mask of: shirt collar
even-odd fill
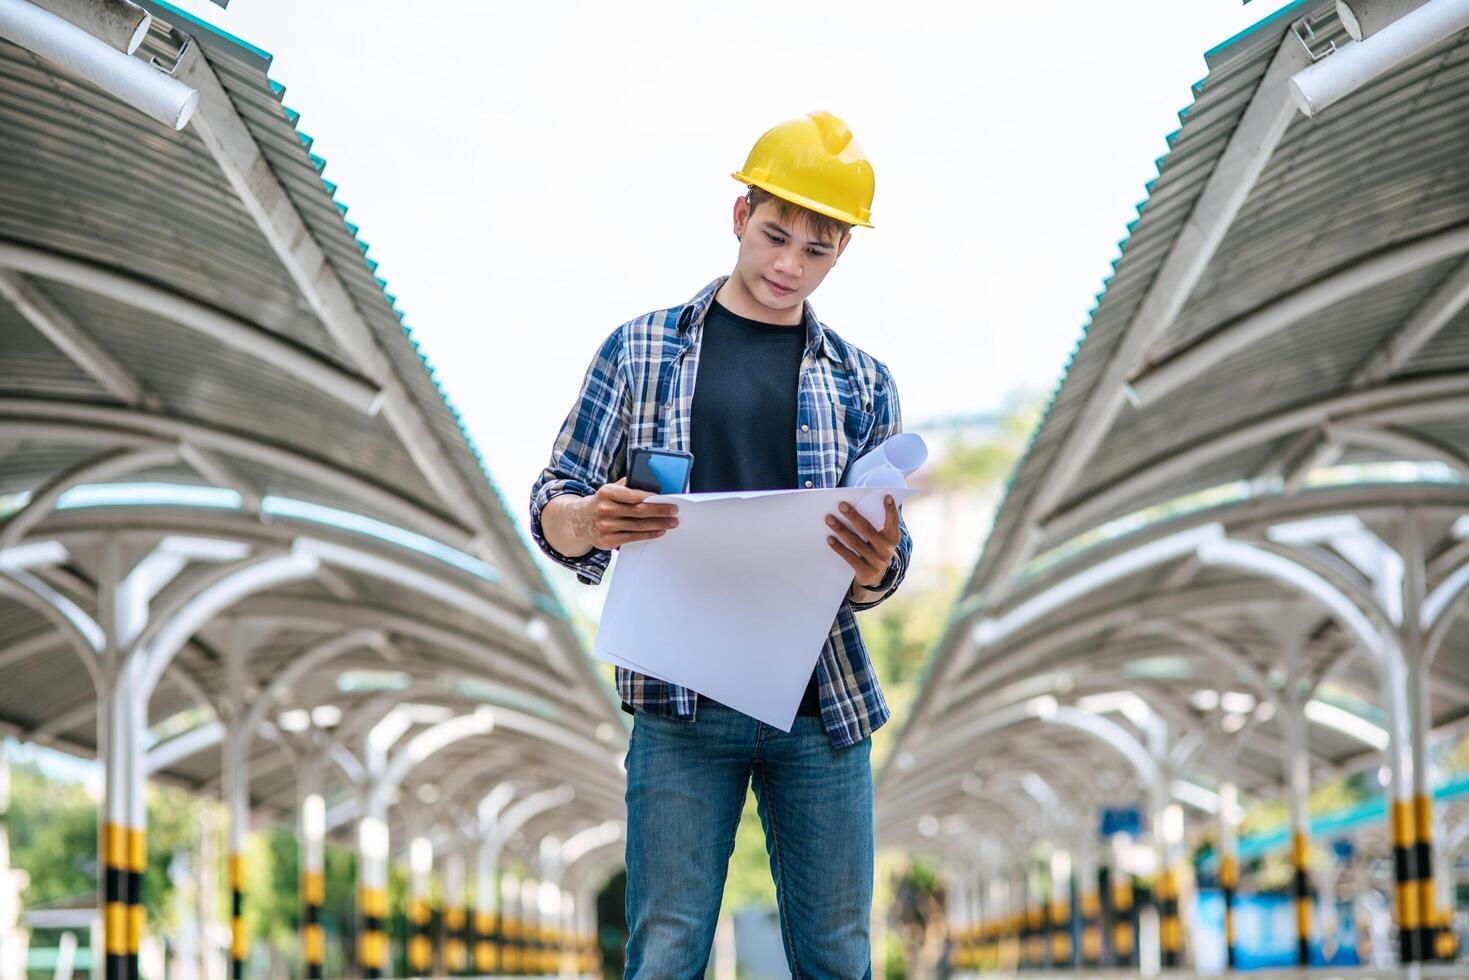
[[[678,330],[680,334],[688,334],[694,326],[701,326],[719,288],[728,280],[729,276],[719,276],[686,303],[679,315]],[[833,361],[841,361],[829,333],[819,321],[810,302],[803,301],[803,321],[807,340],[806,347],[807,352],[821,351]]]

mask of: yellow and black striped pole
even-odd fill
[[[1419,926],[1417,945],[1422,961],[1429,961],[1438,957],[1438,920],[1434,879],[1432,799],[1428,792],[1418,791],[1414,798],[1415,829],[1414,852],[1414,862],[1417,875]]]
[[[300,836],[298,846],[300,887],[300,927],[304,976],[309,980],[319,980],[324,974],[324,929],[322,921],[322,911],[324,904],[324,854],[325,806],[323,796],[308,791],[302,799],[298,832]],[[316,762],[308,772],[307,790],[313,789]]]
[[[139,975],[138,957],[145,925],[145,911],[143,903],[143,878],[146,871],[146,831],[137,827],[130,827],[127,832],[128,844],[128,869],[127,890],[129,903],[127,928],[128,936],[127,971],[128,980],[136,980]]]
[[[1395,909],[1398,927],[1400,958],[1404,964],[1419,961],[1418,942],[1420,921],[1418,907],[1419,892],[1417,887],[1415,863],[1413,805],[1410,798],[1393,799],[1391,806],[1391,826],[1396,887],[1395,892]]]
[[[464,854],[452,851],[445,860],[442,925],[442,970],[449,975],[456,975],[464,972],[468,965],[468,945]]]
[[[1235,946],[1235,906],[1239,881],[1238,842],[1238,791],[1235,782],[1227,780],[1221,785],[1219,794],[1220,842],[1220,854],[1219,877],[1223,908],[1223,933],[1226,957],[1226,969],[1233,970],[1237,965],[1237,952]]]
[[[504,974],[517,975],[521,969],[520,943],[521,933],[517,910],[519,899],[519,878],[508,873],[501,876],[501,904],[499,926],[500,969]]]
[[[127,980],[128,969],[129,919],[130,900],[128,892],[130,875],[127,827],[122,824],[104,820],[101,826],[100,840],[103,854],[104,880],[104,911],[103,920],[105,951],[104,980]]]
[[[430,883],[434,862],[434,851],[431,840],[425,836],[418,836],[411,841],[409,849],[410,865],[410,891],[407,908],[408,931],[407,950],[407,961],[409,973],[414,976],[425,976],[432,972],[433,960],[433,945],[431,937],[432,912],[429,901]]]
[[[1112,907],[1114,912],[1113,935],[1113,948],[1117,966],[1136,966],[1136,916],[1134,888],[1131,875],[1119,869],[1116,873],[1112,893]]]
[[[431,971],[433,950],[430,934],[430,907],[428,901],[421,897],[413,897],[409,903],[408,916],[410,931],[408,946],[408,965],[411,974],[415,976],[427,976]]]
[[[1050,904],[1051,946],[1051,963],[1053,967],[1064,968],[1072,966],[1073,947],[1071,923],[1071,905],[1065,898],[1053,898]]]
[[[386,930],[387,896],[385,887],[359,886],[359,910],[361,922],[358,940],[358,960],[364,977],[375,978],[384,976],[388,947]]]
[[[464,972],[467,966],[467,952],[466,929],[467,917],[465,907],[461,904],[445,905],[443,918],[444,934],[444,969],[447,974],[456,975]]]
[[[301,872],[301,937],[305,977],[309,980],[320,980],[323,976],[324,948],[324,933],[321,919],[324,902],[324,876],[322,872],[306,869]]]
[[[1101,904],[1099,894],[1095,889],[1088,887],[1080,893],[1081,932],[1081,966],[1088,968],[1096,968],[1101,966],[1103,949],[1102,938]]]
[[[1293,895],[1297,942],[1297,964],[1302,967],[1310,966],[1310,944],[1312,909],[1308,864],[1308,839],[1304,832],[1297,830],[1292,835],[1291,851],[1293,874]]]
[[[231,916],[230,977],[234,980],[241,980],[244,974],[245,961],[248,955],[248,936],[243,911],[243,896],[245,884],[245,860],[242,854],[235,852],[229,856]]]
[[[1182,928],[1179,912],[1179,885],[1177,868],[1170,864],[1162,869],[1158,879],[1156,897],[1160,922],[1160,941],[1161,965],[1165,968],[1176,968],[1182,965]]]

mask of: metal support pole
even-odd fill
[[[500,944],[500,924],[498,914],[500,899],[500,884],[497,873],[499,845],[492,835],[482,840],[478,851],[474,925],[474,969],[480,973],[490,973],[503,968]]]
[[[1239,881],[1238,840],[1238,791],[1234,781],[1225,781],[1220,787],[1220,856],[1219,877],[1224,911],[1224,938],[1226,954],[1226,968],[1233,971],[1237,966],[1237,956],[1235,942],[1234,908]]]
[[[1407,675],[1407,700],[1412,774],[1413,844],[1412,865],[1417,894],[1417,925],[1414,945],[1419,961],[1436,959],[1438,921],[1434,883],[1432,770],[1428,750],[1428,729],[1430,725],[1429,688],[1429,670],[1422,627],[1418,614],[1425,594],[1425,559],[1421,526],[1416,512],[1408,511],[1402,520],[1400,548],[1403,565],[1403,620],[1401,632],[1401,648]]]
[[[129,663],[126,712],[126,775],[128,808],[126,840],[129,908],[127,923],[127,980],[137,980],[139,973],[138,958],[145,926],[143,879],[147,866],[146,832],[145,760],[142,745],[142,736],[146,728],[147,708],[140,682],[141,673],[139,660]]]
[[[378,978],[388,975],[388,946],[386,923],[388,911],[387,888],[387,865],[390,841],[386,817],[386,805],[370,783],[364,790],[364,813],[358,823],[358,911],[360,919],[360,930],[358,944],[358,959],[364,978]]]
[[[223,744],[223,783],[229,820],[229,841],[228,854],[231,896],[231,920],[230,977],[234,980],[241,980],[249,950],[249,938],[243,914],[243,893],[245,885],[245,861],[244,850],[248,818],[248,779],[246,749],[246,733],[243,728],[246,705],[243,656],[238,650],[226,651],[226,671],[229,685],[231,710]]]
[[[1071,898],[1073,866],[1070,852],[1058,849],[1052,855],[1049,880],[1050,888],[1049,919],[1051,928],[1050,947],[1052,968],[1075,968],[1075,944],[1073,940],[1073,903]]]
[[[964,947],[965,941],[968,896],[966,892],[966,880],[962,871],[946,881],[945,923],[948,945],[948,958],[951,970],[959,970],[967,966]]]
[[[433,949],[430,937],[431,911],[429,903],[429,885],[433,864],[433,843],[425,836],[414,838],[410,845],[410,892],[408,914],[410,932],[407,955],[409,971],[413,976],[426,976],[432,969]]]
[[[579,887],[576,896],[576,918],[580,942],[579,946],[580,954],[577,960],[580,973],[584,975],[600,975],[600,948],[597,935],[596,891],[589,885],[584,884]]]
[[[1181,966],[1181,948],[1182,932],[1178,917],[1176,870],[1174,863],[1174,846],[1167,778],[1161,771],[1149,789],[1152,831],[1157,867],[1152,897],[1152,905],[1156,913],[1156,934],[1154,946],[1159,952],[1159,963],[1165,970]]]
[[[1091,969],[1101,968],[1103,943],[1102,939],[1101,902],[1098,888],[1098,865],[1093,823],[1077,849],[1074,878],[1078,895],[1078,906],[1080,941],[1080,967]]]
[[[324,974],[324,933],[321,919],[324,902],[324,852],[325,806],[324,799],[316,790],[316,759],[307,764],[306,794],[300,807],[299,836],[301,907],[301,937],[304,966],[303,973],[307,980],[320,980]]]
[[[1419,961],[1418,938],[1419,917],[1418,894],[1414,862],[1414,809],[1410,776],[1404,756],[1408,741],[1408,712],[1405,694],[1407,680],[1400,656],[1390,644],[1385,644],[1382,676],[1389,740],[1387,752],[1391,801],[1389,812],[1396,884],[1394,910],[1398,926],[1400,961],[1410,968]]]
[[[465,860],[462,851],[455,850],[446,857],[444,874],[443,949],[443,969],[447,974],[456,975],[464,972],[467,967],[467,925],[465,894],[466,882]]]
[[[1293,893],[1297,946],[1297,965],[1304,968],[1310,965],[1310,944],[1312,913],[1309,871],[1309,760],[1306,736],[1300,659],[1301,636],[1296,633],[1286,640],[1286,657],[1287,677],[1284,721],[1287,737],[1287,752],[1285,764],[1291,826],[1291,856],[1293,871]]]
[[[521,892],[520,879],[515,874],[505,873],[500,878],[501,918],[501,972],[513,974],[521,971],[521,937],[519,904]]]
[[[1113,943],[1114,965],[1121,967],[1134,967],[1138,965],[1137,913],[1133,878],[1131,874],[1123,868],[1114,840],[1114,855],[1112,865],[1112,906],[1114,914]]]
[[[534,974],[544,972],[545,937],[543,929],[543,918],[540,903],[540,880],[533,878],[522,881],[521,906],[523,949],[521,969],[523,973]]]
[[[25,948],[19,926],[20,907],[19,892],[15,875],[11,868],[7,820],[10,796],[10,773],[3,740],[0,740],[0,980],[23,980],[25,973]]]

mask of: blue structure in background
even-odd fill
[[[1234,907],[1236,968],[1240,970],[1286,968],[1295,967],[1297,951],[1293,899],[1285,894],[1237,896]],[[1216,889],[1200,889],[1196,907],[1196,930],[1192,933],[1196,967],[1200,973],[1222,972],[1225,968],[1223,893]],[[1322,936],[1313,934],[1310,944],[1311,965],[1360,966],[1356,927],[1350,902],[1339,900],[1337,911],[1338,928],[1330,958],[1324,956]]]

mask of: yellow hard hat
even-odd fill
[[[869,219],[874,190],[874,170],[845,122],[829,112],[817,111],[780,124],[763,134],[751,150],[743,168],[731,176],[743,184],[757,186],[777,197],[847,224],[874,227]]]

